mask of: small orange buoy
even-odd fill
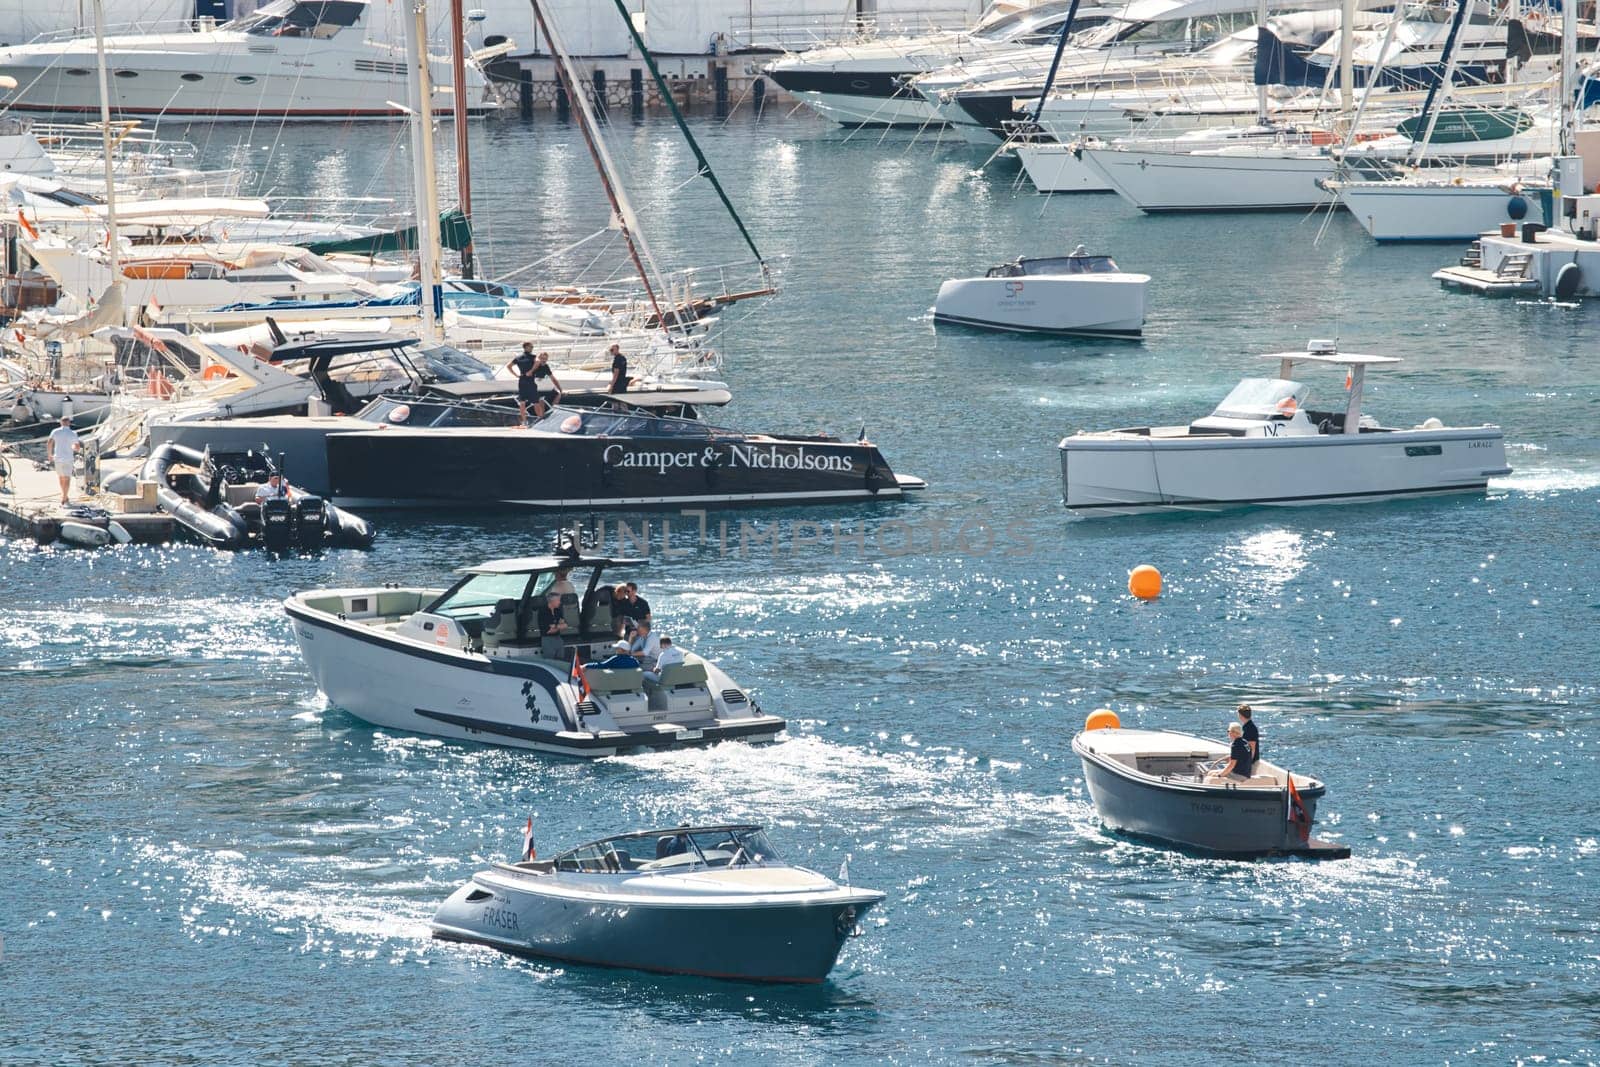
[[[1162,574],[1153,566],[1147,564],[1135,567],[1129,574],[1128,587],[1130,594],[1142,600],[1152,600],[1160,597],[1162,590]]]
[[[1089,731],[1105,729],[1115,729],[1120,728],[1120,719],[1111,709],[1101,708],[1090,713],[1087,717],[1084,728]]]

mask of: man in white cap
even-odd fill
[[[61,504],[66,505],[69,501],[69,494],[75,456],[82,447],[81,440],[71,426],[71,416],[64,415],[60,418],[58,427],[49,434],[48,447],[53,465],[59,480],[61,492]]]

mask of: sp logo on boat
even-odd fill
[[[1019,280],[1006,281],[1005,286],[1008,297],[1013,297],[1023,291],[1025,283]]]

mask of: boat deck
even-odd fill
[[[11,472],[0,495],[0,526],[45,545],[61,540],[61,524],[68,520],[105,528],[113,520],[126,530],[135,543],[162,544],[170,542],[175,534],[175,524],[171,517],[159,512],[140,514],[118,513],[118,497],[103,490],[90,494],[83,493],[81,475],[74,475],[70,506],[84,506],[110,512],[109,517],[81,517],[71,514],[60,502],[59,484],[54,470],[12,453],[5,455]],[[136,468],[140,460],[105,461],[102,467],[102,480]]]
[[[1446,288],[1493,296],[1513,296],[1540,293],[1540,283],[1536,278],[1508,275],[1502,271],[1461,265],[1441,268],[1431,276]]]

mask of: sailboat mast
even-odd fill
[[[467,104],[465,92],[466,76],[463,0],[450,0],[451,17],[452,67],[453,90],[452,98],[457,170],[458,203],[469,228],[469,240],[461,250],[461,267],[463,278],[474,277],[474,251],[470,238],[472,212],[471,199],[470,157],[468,141]]]
[[[1258,112],[1257,119],[1259,124],[1264,125],[1268,124],[1268,86],[1264,83],[1258,83],[1256,87]],[[1261,32],[1259,28],[1264,27],[1269,17],[1267,0],[1258,0],[1256,13],[1257,33]]]
[[[94,0],[93,8],[99,81],[106,212],[108,235],[108,259],[113,285],[121,280],[119,235],[116,211],[116,198],[109,99],[109,81],[105,48],[103,0]]]
[[[1353,53],[1356,7],[1356,0],[1341,0],[1341,35],[1339,51],[1339,70],[1341,90],[1341,111],[1348,120],[1353,107],[1353,98],[1354,92]]]
[[[570,99],[578,111],[580,128],[600,176],[603,187],[657,320],[665,326],[665,318],[650,277],[651,272],[659,274],[642,235],[639,231],[635,214],[613,177],[614,168],[608,152],[599,138],[597,125],[588,99],[581,90],[569,56],[563,44],[553,31],[538,0],[533,0],[533,10],[540,29],[549,43]],[[645,259],[650,261],[650,270],[646,269]]]
[[[406,53],[412,76],[409,80],[411,137],[414,192],[416,204],[421,324],[424,339],[437,340],[439,335],[435,301],[439,285],[438,258],[439,253],[437,193],[432,128],[432,99],[427,49],[426,0],[415,0],[406,28]]]
[[[1576,64],[1576,43],[1577,3],[1571,0],[1562,3],[1561,65],[1559,87],[1561,95],[1559,155],[1571,155],[1576,153],[1576,95],[1578,90]]]

